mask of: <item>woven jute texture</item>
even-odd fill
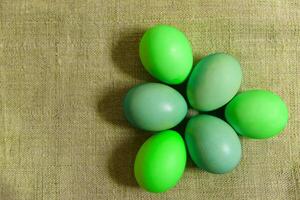
[[[180,1],[124,0],[120,1],[88,0],[0,0],[0,200],[64,200],[165,199],[217,199],[240,200],[244,199],[279,200],[300,200],[300,34],[300,0],[218,0]],[[133,176],[133,164],[137,149],[151,135],[131,127],[122,114],[122,98],[128,89],[138,83],[155,80],[143,69],[138,56],[138,43],[144,30],[156,24],[166,24],[173,25],[185,32],[193,47],[195,63],[205,55],[215,52],[228,52],[240,60],[244,77],[241,89],[261,88],[271,90],[279,94],[287,104],[290,112],[288,126],[280,136],[266,140],[253,140],[241,138],[243,149],[243,158],[240,164],[233,172],[223,175],[215,175],[197,169],[189,159],[183,178],[174,189],[162,194],[151,194],[138,187]]]

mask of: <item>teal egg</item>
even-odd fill
[[[135,126],[142,129],[150,131],[160,131],[172,128],[178,124],[183,120],[187,113],[187,105],[182,95],[174,89],[169,86],[163,84],[157,83],[144,83],[136,86],[129,90],[124,100],[124,112],[127,119]]]
[[[221,53],[217,53],[208,56],[204,58],[196,65],[191,74],[187,86],[187,94],[188,100],[192,107],[198,110],[203,111],[211,111],[221,107],[230,101],[238,91],[241,83],[242,77],[242,73],[240,65],[238,61],[233,57],[227,54]]]
[[[187,124],[185,134],[185,138],[187,145],[188,150],[191,157],[195,164],[200,168],[212,173],[222,174],[233,170],[239,163],[241,159],[242,153],[240,140],[234,130],[224,121],[216,117],[208,115],[198,115],[191,118]]]

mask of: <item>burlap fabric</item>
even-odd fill
[[[0,0],[0,200],[49,200],[152,199],[229,199],[296,200],[300,199],[300,34],[300,1],[296,0],[252,0],[150,1],[125,0],[121,1],[77,0]],[[237,57],[241,62],[244,75],[242,90],[253,88],[263,88],[277,92],[287,103],[290,113],[289,123],[283,134],[273,139],[256,141],[242,138],[243,152],[243,159],[240,165],[231,173],[224,175],[215,175],[199,170],[189,161],[184,176],[176,187],[168,192],[161,194],[148,193],[138,187],[133,176],[133,161],[138,148],[150,135],[133,128],[128,124],[122,114],[121,100],[128,89],[135,84],[147,81],[154,81],[141,65],[138,55],[138,42],[145,29],[159,23],[175,25],[186,33],[192,44],[196,61],[207,54],[218,51],[227,52]]]

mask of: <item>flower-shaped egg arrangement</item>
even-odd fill
[[[197,167],[209,172],[221,174],[232,171],[240,162],[242,155],[241,143],[237,134],[251,138],[260,139],[272,137],[279,134],[287,124],[288,116],[288,110],[286,105],[277,94],[264,90],[253,90],[242,92],[236,95],[240,87],[242,79],[242,71],[239,63],[233,56],[223,53],[216,53],[204,57],[192,70],[193,58],[191,45],[184,33],[174,27],[165,25],[158,25],[149,29],[142,37],[139,48],[140,58],[146,70],[154,77],[164,83],[144,83],[136,86],[129,90],[124,100],[124,114],[132,126],[155,133],[140,148],[136,156],[134,167],[134,173],[138,184],[149,192],[164,192],[175,186],[183,174],[186,165],[187,151]],[[186,91],[188,103],[192,109],[199,110],[201,114],[191,117],[187,123],[184,136],[171,129],[180,123],[187,115],[189,106],[183,96],[177,91],[168,85],[175,85],[183,82],[188,79]],[[205,112],[215,110],[225,105],[226,122]]]

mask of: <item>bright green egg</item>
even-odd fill
[[[198,115],[193,117],[188,121],[185,133],[185,138],[187,145],[188,150],[191,157],[195,164],[200,168],[212,173],[223,174],[232,171],[239,163],[241,159],[242,153],[240,140],[234,130],[224,121],[216,117],[208,115]]]
[[[243,92],[236,96],[232,100],[226,107],[225,111],[225,115],[226,119],[237,132],[242,135],[251,138],[259,139],[268,138],[278,135],[285,127],[287,125],[288,117],[288,109],[286,105],[280,97],[276,94],[272,92],[264,90],[251,90],[249,91]]]
[[[192,72],[187,85],[187,94],[188,100],[192,107],[198,110],[203,111],[211,111],[221,107],[230,101],[238,91],[242,80],[242,73],[241,68],[239,62],[235,58],[230,55],[222,53],[216,53],[203,58],[195,67]]]
[[[127,119],[135,126],[142,129],[150,131],[160,131],[172,128],[178,124],[183,120],[187,113],[187,105],[182,95],[174,89],[169,86],[159,83],[145,83],[136,86],[129,90],[124,100],[124,112]]]
[[[170,84],[180,84],[186,79],[190,72],[193,64],[193,58],[191,45],[184,33],[174,27],[166,25],[156,25],[145,32],[140,42],[139,51],[141,61],[145,68],[152,76],[165,83]]]
[[[135,177],[139,185],[146,190],[150,192],[163,192],[168,190],[175,186],[183,174],[185,168],[186,162],[186,153],[185,144],[180,134],[175,131],[170,130],[166,130],[150,137],[140,148],[137,154],[134,165],[134,171]]]

